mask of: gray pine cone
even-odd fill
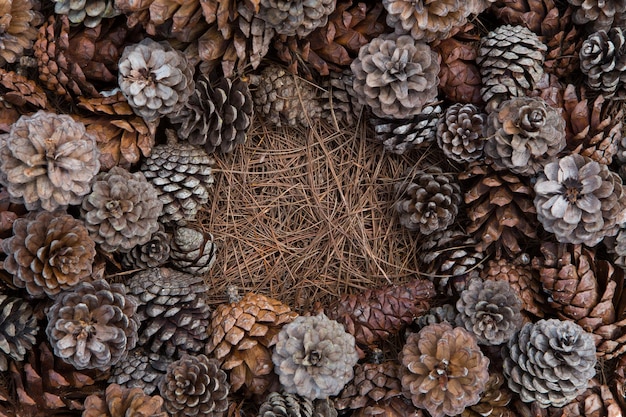
[[[446,157],[456,162],[463,163],[467,163],[480,159],[483,155],[487,117],[478,107],[472,104],[465,104],[457,103],[447,108],[444,116],[439,119],[436,133],[437,143],[444,153]]]
[[[602,92],[603,96],[607,98],[615,94],[617,90],[626,80],[626,42],[625,35],[622,28],[616,27],[606,31],[602,30],[592,33],[583,43],[580,52],[580,66],[581,70],[586,76],[586,83],[591,89]]]
[[[18,361],[23,361],[26,353],[30,350],[36,341],[36,336],[39,329],[36,318],[31,307],[25,300],[18,298],[0,294],[0,371],[8,371],[8,357]]]
[[[170,234],[165,232],[164,228],[160,226],[158,231],[154,233],[149,241],[142,245],[137,245],[127,253],[123,253],[122,262],[125,268],[134,269],[142,269],[158,267],[164,264],[169,260],[170,248],[170,242],[171,238]]]
[[[165,375],[168,365],[174,360],[163,355],[151,352],[146,352],[142,347],[138,347],[128,352],[127,356],[111,368],[111,375],[107,382],[110,384],[117,384],[126,388],[132,388],[136,387],[140,388],[148,395],[155,393],[158,388],[159,380]]]
[[[175,268],[193,275],[204,275],[211,269],[216,258],[217,245],[213,242],[213,237],[210,233],[186,227],[180,227],[175,230],[172,241],[172,247],[170,257]]]
[[[458,313],[454,305],[450,304],[444,304],[444,305],[431,308],[427,313],[419,317],[414,320],[414,324],[417,328],[419,330],[431,324],[439,323],[443,322],[447,322],[454,325],[456,321],[456,317]]]
[[[626,0],[568,0],[568,3],[574,7],[574,12],[572,15],[572,21],[577,24],[582,25],[587,25],[590,32],[602,30],[607,31],[614,27],[623,27],[626,22]]]
[[[319,27],[325,26],[328,21],[328,17],[335,9],[336,2],[332,0],[260,0],[260,7],[257,15],[279,34],[294,36],[304,37],[308,35],[314,30]]]
[[[295,394],[272,392],[267,397],[259,409],[258,417],[314,417],[314,408],[312,400]]]
[[[99,25],[103,18],[111,18],[120,14],[120,11],[116,9],[114,0],[87,0],[83,1],[63,0],[54,0],[55,4],[54,12],[57,14],[67,15],[70,22],[75,25],[82,23],[89,28],[94,28]]]
[[[323,80],[322,85],[324,89],[321,99],[322,112],[320,116],[330,124],[340,127],[356,125],[361,114],[363,106],[358,102],[353,87],[354,76],[350,68],[340,72],[330,71],[329,77]]]

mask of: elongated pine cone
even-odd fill
[[[61,0],[53,0],[55,4],[54,10],[55,14],[68,15],[69,21],[74,25],[82,23],[89,28],[95,28],[100,24],[103,18],[110,18],[119,15],[121,12],[114,7],[114,0],[89,0],[83,1]]]
[[[325,26],[328,21],[328,16],[335,10],[336,2],[332,0],[315,0],[311,1],[297,0],[260,0],[260,6],[258,10],[257,16],[266,22],[268,26],[274,29],[277,33],[292,36],[297,35],[302,38],[307,36],[314,30],[319,27]]]
[[[81,417],[124,417],[128,416],[155,417],[168,417],[168,415],[162,408],[164,399],[157,395],[153,396],[147,395],[139,388],[125,388],[115,384],[110,384],[106,389],[104,395],[98,394],[91,395],[85,399],[85,409]]]
[[[216,258],[217,245],[213,242],[213,235],[209,233],[191,228],[185,227],[178,227],[174,232],[171,247],[171,259],[173,266],[177,269],[190,274],[199,275],[204,275],[210,270]]]
[[[175,417],[205,416],[210,417],[222,417],[228,408],[228,396],[230,388],[227,379],[226,373],[221,369],[217,360],[211,359],[204,355],[193,356],[184,354],[181,359],[170,364],[165,375],[159,383],[159,390],[164,400],[164,405],[170,416]]]
[[[193,77],[194,69],[182,52],[175,50],[166,42],[157,42],[147,37],[138,44],[130,45],[125,48],[118,65],[119,71],[118,82],[122,92],[137,115],[142,117],[147,121],[152,121],[180,110],[192,94],[195,88]]]
[[[46,333],[54,350],[54,354],[78,369],[92,369],[107,370],[121,360],[130,349],[134,348],[137,341],[137,332],[139,321],[136,315],[137,301],[134,297],[126,294],[126,290],[122,284],[109,284],[103,280],[97,280],[91,283],[83,282],[57,296],[47,313],[48,322]]]
[[[472,104],[465,104],[457,103],[449,107],[438,123],[436,136],[438,145],[443,151],[446,157],[456,162],[465,163],[474,161],[482,158],[485,138],[485,130],[487,119],[487,115],[481,112],[479,108]]]
[[[150,395],[157,391],[160,379],[165,375],[168,365],[174,361],[173,359],[156,353],[146,351],[141,347],[137,347],[129,351],[127,355],[111,368],[111,375],[107,382],[111,384],[118,384],[125,388],[141,388],[146,394]]]
[[[37,2],[30,0],[4,0],[0,5],[0,16],[2,16],[2,25],[0,29],[0,67],[5,67],[7,63],[15,63],[23,54],[25,49],[30,49],[37,36],[37,26],[43,22],[43,17],[38,11],[33,9]]]
[[[158,196],[157,190],[149,183],[141,172],[133,173],[119,167],[114,167],[108,172],[103,172],[98,175],[92,192],[84,198],[81,208],[81,213],[92,238],[104,250],[114,252],[114,251],[127,252],[138,245],[142,245],[150,241],[152,234],[159,230],[158,219],[162,212],[163,205]]]
[[[425,43],[417,41],[408,35],[400,36],[392,34],[378,36],[360,48],[358,56],[351,64],[351,69],[354,75],[353,89],[360,104],[368,106],[377,117],[386,118],[407,119],[420,113],[425,105],[436,101],[440,56]]]
[[[542,171],[543,167],[561,151],[566,146],[565,129],[565,122],[559,111],[550,106],[542,99],[522,97],[508,100],[502,103],[498,109],[489,115],[487,125],[487,140],[484,147],[485,154],[492,158],[494,166],[501,169],[507,169],[514,173],[527,176],[532,176]]]
[[[322,399],[339,394],[344,387],[354,376],[353,369],[358,360],[354,337],[345,331],[343,326],[336,321],[328,319],[323,313],[316,316],[298,317],[280,331],[272,357],[276,372],[285,391],[291,393],[295,393],[311,399]]]
[[[75,121],[70,116],[49,113],[42,110],[30,116],[23,116],[13,124],[9,133],[5,135],[0,148],[0,180],[6,188],[12,199],[25,205],[28,210],[36,210],[40,208],[50,211],[70,205],[80,204],[84,196],[89,192],[91,184],[100,167],[98,150],[95,137],[87,133],[83,124]]]
[[[317,417],[314,413],[314,408],[312,400],[295,394],[287,393],[271,392],[262,404],[259,410],[258,417]]]
[[[418,408],[426,409],[432,417],[454,416],[462,412],[468,406],[478,403],[481,394],[484,390],[489,377],[488,367],[489,359],[482,354],[473,335],[460,327],[453,328],[448,322],[427,325],[419,332],[410,334],[400,354],[400,360],[402,373],[401,382],[404,395]]]
[[[589,246],[595,246],[607,236],[613,236],[618,233],[620,224],[626,222],[626,190],[619,175],[609,170],[607,166],[576,153],[556,160],[548,164],[538,178],[534,188],[536,193],[534,201],[538,218],[546,231],[554,233],[559,242],[568,243],[583,243]]]
[[[4,262],[4,269],[13,275],[13,282],[17,287],[25,288],[30,295],[36,298],[41,298],[46,296],[53,297],[63,290],[68,290],[80,282],[91,281],[92,267],[96,253],[95,244],[83,222],[75,219],[68,214],[56,212],[52,213],[43,211],[36,214],[32,219],[26,218],[17,218],[13,224],[13,236],[2,241],[2,247],[7,256]]]
[[[24,300],[18,298],[0,294],[0,371],[4,371],[8,370],[8,363],[7,359],[11,358],[17,361],[23,361],[26,354],[36,342],[35,338],[39,328],[37,324],[37,320],[30,305]]]
[[[136,246],[128,252],[123,254],[122,263],[126,268],[133,269],[144,269],[157,267],[163,265],[169,260],[171,235],[163,230],[162,226],[152,236],[150,240],[145,244]]]
[[[568,0],[568,3],[574,6],[575,10],[572,19],[576,24],[589,26],[590,32],[595,32],[601,30],[607,31],[614,27],[623,27],[626,20],[626,1],[622,0]]]
[[[580,52],[580,69],[586,77],[586,84],[592,89],[601,92],[605,98],[611,97],[626,80],[626,41],[623,29],[619,27],[614,27],[607,31],[602,30],[591,34],[583,43]]]
[[[504,353],[504,374],[508,381],[509,388],[519,395],[523,402],[536,402],[542,409],[551,406],[560,407],[572,400],[586,389],[588,383],[595,374],[596,355],[593,337],[578,325],[570,321],[562,321],[555,319],[549,319],[527,324],[508,341],[508,348]]]
[[[400,368],[398,363],[394,361],[388,361],[379,364],[367,363],[361,364],[357,364],[354,371],[354,379],[347,384],[335,401],[335,407],[339,410],[351,409],[352,410],[358,410],[401,395],[402,391],[400,380]]]

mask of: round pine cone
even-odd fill
[[[546,165],[544,171],[540,174],[534,187],[536,193],[534,204],[537,210],[537,216],[546,231],[553,232],[560,243],[584,244],[591,247],[597,245],[605,236],[614,236],[618,233],[620,224],[626,222],[626,190],[619,175],[613,172],[605,165],[578,154],[572,154],[556,160]]]
[[[90,191],[90,186],[100,167],[98,150],[95,137],[87,133],[83,124],[75,121],[69,116],[49,113],[42,110],[30,116],[22,116],[12,125],[9,133],[5,135],[0,152],[0,179],[14,202],[24,203],[28,210],[36,210],[40,208],[50,211],[72,204],[80,204],[84,196]]]
[[[262,404],[259,410],[258,417],[314,417],[314,408],[312,400],[295,394],[274,392],[270,393]]]
[[[162,116],[171,114],[180,110],[188,100],[195,88],[193,77],[194,73],[194,66],[190,65],[182,52],[175,50],[165,41],[159,42],[147,38],[138,44],[127,46],[124,50],[118,64],[119,72],[118,80],[121,91],[136,114],[148,122],[156,120]]]
[[[608,31],[612,28],[619,27],[623,27],[626,20],[626,0],[567,0],[570,5],[575,6],[572,21],[579,25],[588,25],[590,32],[602,30]]]
[[[78,369],[98,369],[104,371],[121,360],[130,349],[134,348],[137,341],[137,331],[139,321],[136,315],[137,301],[133,296],[127,295],[125,287],[121,284],[109,284],[103,280],[97,280],[91,283],[82,282],[71,289],[59,294],[47,312],[48,323],[46,333],[54,350],[55,355]]]
[[[143,392],[140,388],[124,388],[116,384],[111,384],[106,389],[103,397],[102,394],[94,394],[89,396],[85,399],[82,417],[128,417],[132,416],[143,417],[168,417],[168,414],[162,410],[163,402],[163,398],[157,395],[151,397]]]
[[[136,246],[128,252],[123,254],[122,263],[126,268],[133,269],[144,269],[157,267],[163,265],[169,260],[170,252],[170,244],[171,238],[170,234],[165,232],[164,228],[160,226],[158,231],[155,232],[147,243]]]
[[[461,413],[465,408],[478,402],[489,378],[488,366],[490,361],[482,354],[473,335],[460,327],[454,328],[447,322],[425,326],[420,332],[410,334],[400,354],[400,360],[402,367],[402,386],[405,396],[410,399],[416,407],[426,409],[433,417],[454,416]]]
[[[480,159],[483,155],[483,150],[485,138],[485,131],[487,116],[476,106],[472,104],[465,104],[457,103],[449,107],[446,111],[443,117],[439,119],[436,136],[438,145],[443,151],[446,157],[456,162],[463,163],[467,163]]]
[[[498,281],[475,279],[469,282],[469,287],[462,292],[456,306],[459,313],[456,317],[456,323],[475,335],[478,343],[488,345],[498,345],[508,341],[521,326],[523,319],[521,312],[521,301],[511,286],[506,281]]]
[[[126,388],[141,388],[148,396],[157,390],[159,381],[167,371],[167,366],[174,360],[163,355],[151,352],[146,352],[142,347],[136,347],[128,352],[126,356],[111,369],[111,375],[107,382],[111,384],[118,384]]]
[[[220,369],[219,364],[215,359],[210,359],[204,355],[192,356],[184,354],[181,359],[170,364],[165,375],[159,383],[159,390],[165,402],[165,408],[172,417],[188,417],[195,416],[218,417],[222,416],[228,408],[228,400],[229,386],[226,373]]]
[[[87,0],[83,1],[61,0],[53,0],[55,3],[54,13],[62,15],[67,15],[71,23],[75,25],[82,23],[89,28],[96,28],[101,22],[103,18],[110,18],[119,15],[120,11],[115,8],[115,0]]]
[[[0,4],[0,16],[2,16],[2,22],[0,32],[0,68],[4,68],[7,63],[13,63],[17,62],[24,52],[32,47],[34,41],[37,37],[37,26],[43,23],[43,15],[32,8],[40,2],[32,0],[3,0]]]
[[[336,2],[332,0],[315,0],[311,1],[295,0],[260,0],[260,7],[258,13],[258,17],[265,21],[267,26],[274,29],[277,33],[292,36],[297,35],[302,38],[307,36],[317,28],[325,26],[328,21],[328,16],[335,10]]]
[[[438,91],[439,55],[435,52],[425,43],[416,41],[409,35],[399,36],[392,33],[375,38],[360,48],[358,56],[351,64],[351,68],[354,74],[353,89],[360,103],[368,106],[375,115],[382,118],[406,119],[421,113],[424,106],[436,100]]]
[[[516,174],[531,176],[536,174],[566,146],[565,129],[565,122],[559,111],[547,104],[543,99],[535,98],[520,97],[504,101],[496,111],[489,114],[487,125],[487,140],[484,147],[485,154],[491,157],[496,168],[507,169]]]
[[[52,297],[60,292],[71,288],[80,282],[91,280],[92,268],[96,252],[95,244],[83,222],[65,213],[40,212],[32,218],[17,218],[13,224],[13,236],[2,241],[2,247],[7,256],[4,262],[4,269],[13,275],[13,282],[17,287],[25,288],[30,295],[36,298],[41,298],[47,296]]]
[[[580,66],[581,70],[586,76],[586,84],[592,89],[601,92],[605,98],[611,97],[626,80],[626,41],[624,31],[621,27],[610,28],[608,32],[603,30],[592,33],[583,43],[580,52]]]
[[[186,227],[180,227],[175,230],[172,241],[171,252],[171,257],[172,263],[175,268],[187,273],[197,275],[204,275],[210,270],[216,258],[216,245],[213,241],[213,237],[210,233]]]
[[[39,329],[36,318],[30,305],[23,299],[0,294],[0,371],[5,371],[9,368],[7,359],[11,358],[17,361],[23,361],[26,352],[31,350],[36,341],[36,336]]]
[[[275,371],[279,376],[281,384],[286,392],[293,393],[312,399],[325,398],[338,394],[353,377],[353,368],[358,360],[354,337],[344,331],[343,326],[334,320],[329,319],[323,314],[307,317],[299,316],[290,323],[284,326],[278,334],[278,338],[272,358],[275,367]]]
[[[163,204],[159,199],[157,191],[146,179],[141,172],[131,173],[121,167],[114,167],[108,172],[102,172],[97,177],[91,193],[84,198],[81,208],[81,214],[93,239],[103,250],[111,252],[117,251],[127,252],[136,246],[149,242],[152,236],[159,228],[158,219],[162,212]]]
[[[504,349],[504,373],[510,389],[519,394],[523,402],[534,402],[543,408],[551,406],[561,407],[569,402],[586,389],[588,383],[595,374],[596,352],[593,337],[574,322],[551,319],[527,324],[508,341],[508,349]]]
[[[425,235],[440,231],[453,224],[458,213],[459,206],[462,200],[460,186],[455,180],[452,174],[442,172],[440,168],[432,166],[424,170],[417,171],[410,182],[405,180],[396,185],[396,191],[399,196],[394,206],[400,217],[400,223],[410,230],[418,231]]]

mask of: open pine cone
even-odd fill
[[[25,49],[31,48],[37,36],[37,26],[43,23],[43,18],[40,12],[33,9],[37,2],[33,0],[5,0],[0,3],[0,16],[2,16],[2,23],[0,26],[0,67],[4,67],[8,63],[16,63],[23,54]]]
[[[151,396],[146,394],[139,388],[124,388],[116,384],[111,384],[106,389],[104,395],[98,394],[91,395],[85,399],[85,410],[81,417],[128,417],[132,416],[143,417],[168,417],[168,414],[162,410],[163,402],[163,398],[157,395]]]
[[[111,368],[111,375],[107,382],[111,384],[118,384],[125,388],[140,388],[148,395],[153,394],[158,388],[158,384],[167,370],[168,365],[174,361],[173,359],[157,353],[148,352],[141,347],[137,347],[129,351],[127,355]]]
[[[464,163],[471,162],[482,158],[485,138],[485,129],[487,117],[478,107],[472,104],[465,104],[457,103],[449,107],[437,125],[437,143],[447,157],[452,160],[457,162]]]
[[[297,0],[260,0],[260,6],[258,10],[258,17],[265,21],[268,26],[272,28],[279,34],[294,36],[305,37],[317,28],[326,25],[329,15],[335,10],[336,2],[333,0],[315,0],[311,1]]]
[[[622,0],[567,0],[569,4],[575,6],[575,11],[572,17],[573,22],[580,25],[586,24],[592,32],[603,30],[607,31],[614,27],[623,27],[626,20],[626,1]]]
[[[259,410],[258,417],[314,417],[314,408],[312,400],[295,394],[287,393],[271,392],[262,404]]]
[[[5,371],[9,368],[7,359],[11,358],[17,361],[23,361],[26,354],[36,342],[35,338],[39,329],[36,318],[31,307],[25,300],[0,294],[0,371]]]
[[[103,18],[110,18],[119,15],[120,11],[114,7],[114,0],[89,0],[83,1],[61,0],[53,0],[55,4],[54,12],[57,14],[68,15],[69,21],[74,25],[82,23],[89,28],[95,28],[100,24]]]
[[[607,31],[602,30],[591,34],[583,43],[580,52],[580,69],[586,77],[586,84],[592,89],[601,92],[605,98],[611,97],[626,80],[626,37],[623,29],[619,27],[614,27]]]

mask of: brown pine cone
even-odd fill
[[[270,393],[262,404],[259,410],[258,417],[314,417],[314,408],[312,400],[295,394],[285,393],[273,392]]]
[[[24,52],[32,47],[33,43],[37,36],[37,28],[43,21],[43,17],[40,12],[34,9],[38,2],[30,0],[3,0],[0,6],[0,16],[3,16],[2,21],[2,28],[0,31],[0,67],[5,67],[7,63],[13,63],[17,62]]]
[[[400,397],[395,397],[388,400],[379,402],[375,405],[369,406],[355,411],[352,415],[354,417],[376,417],[380,416],[389,417],[427,417],[424,413],[411,404],[410,401]]]
[[[614,27],[608,31],[600,31],[592,33],[583,43],[580,52],[580,69],[586,77],[585,81],[589,88],[600,93],[608,98],[614,95],[618,89],[626,80],[626,35],[621,27]]]
[[[326,25],[329,15],[335,10],[336,2],[331,0],[316,0],[312,1],[294,0],[260,0],[258,12],[258,17],[265,21],[268,26],[274,29],[276,33],[291,36],[297,35],[302,38],[307,36],[315,29]]]
[[[590,32],[595,32],[601,30],[607,31],[613,27],[623,27],[626,20],[626,1],[622,0],[611,0],[607,1],[599,0],[568,0],[568,3],[574,6],[575,11],[572,18],[575,24],[586,25]]]
[[[158,384],[160,380],[165,374],[168,366],[174,359],[155,353],[146,351],[141,347],[136,347],[128,352],[126,356],[111,369],[111,375],[107,382],[110,384],[118,384],[125,388],[141,388],[146,394],[151,395],[158,389]]]
[[[157,395],[151,397],[143,392],[140,388],[124,388],[116,384],[111,384],[106,389],[104,395],[100,394],[95,394],[91,395],[85,399],[85,409],[81,417],[123,417],[127,416],[158,417],[168,417],[168,415],[162,408],[164,399]]]
[[[478,403],[469,406],[461,413],[460,417],[481,417],[485,416],[502,417],[515,417],[514,411],[510,409],[509,403],[512,397],[512,393],[504,386],[505,380],[502,374],[498,373],[490,373],[487,383]]]
[[[44,109],[48,107],[48,102],[45,93],[42,89],[35,81],[17,73],[0,68],[0,93],[3,98],[3,104],[6,110],[18,108],[22,114],[27,113],[29,109]],[[10,131],[10,125],[6,131]],[[1,123],[2,130],[5,130]],[[5,111],[0,111],[1,114]]]
[[[35,338],[39,329],[36,318],[31,307],[25,300],[0,294],[0,371],[5,371],[9,368],[7,358],[11,358],[19,362],[23,361],[26,354],[36,342]]]
[[[485,138],[485,130],[487,118],[486,114],[482,113],[478,107],[472,104],[465,104],[457,103],[447,108],[444,115],[438,120],[436,136],[438,146],[442,149],[446,157],[454,161],[461,163],[473,162],[483,157],[483,149]]]
[[[134,269],[144,269],[157,267],[163,265],[169,260],[170,248],[170,242],[171,238],[170,234],[165,232],[164,228],[160,226],[158,231],[155,232],[147,243],[135,246],[131,251],[122,255],[122,263],[125,268]]]
[[[329,77],[322,81],[322,86],[324,90],[320,99],[322,108],[321,118],[326,120],[329,124],[341,128],[348,126],[356,126],[363,110],[363,106],[359,104],[352,87],[354,79],[351,69],[340,72],[331,71]]]
[[[442,58],[439,75],[439,91],[449,100],[456,103],[469,103],[481,106],[482,102],[481,90],[482,84],[479,68],[476,64],[476,60],[478,51],[478,42],[461,40],[454,38],[443,40],[434,48]],[[479,39],[478,35],[474,35],[473,38]]]
[[[215,263],[217,246],[213,241],[213,235],[207,232],[202,231],[186,227],[178,227],[174,232],[172,237],[170,258],[174,268],[190,274],[201,276],[207,273]]]
[[[619,404],[608,385],[599,383],[595,378],[590,381],[588,389],[568,404],[561,408],[551,408],[549,411],[549,417],[572,417],[576,416],[585,417],[603,416],[612,417],[618,417],[623,414]]]
[[[398,363],[394,361],[390,361],[377,364],[369,363],[361,364],[357,364],[354,370],[354,379],[347,384],[335,401],[335,408],[340,411],[348,409],[355,410],[361,409],[401,395],[402,389],[400,382],[400,368]]]

